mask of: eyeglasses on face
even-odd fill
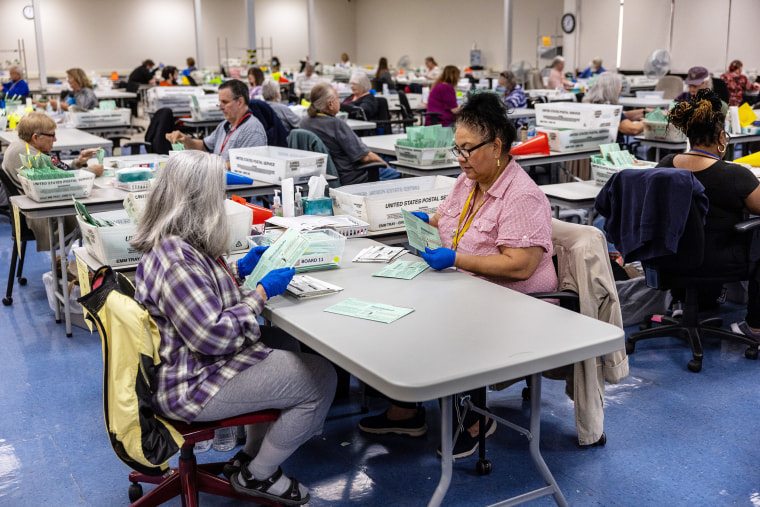
[[[479,148],[493,141],[493,139],[485,141],[471,148],[466,149],[462,148],[454,147],[451,150],[455,157],[459,157],[460,155],[466,159],[469,159],[472,153]]]
[[[56,134],[54,133],[52,134],[39,132],[39,133],[36,134],[39,136],[44,136],[54,138],[56,137]]]

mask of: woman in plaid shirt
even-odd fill
[[[158,387],[153,399],[154,410],[167,417],[187,422],[216,420],[265,409],[280,409],[280,416],[260,436],[261,425],[248,427],[248,436],[245,447],[225,470],[235,490],[293,505],[309,502],[308,489],[282,474],[280,466],[302,443],[320,432],[335,391],[335,371],[328,361],[315,355],[299,353],[297,341],[280,330],[260,325],[257,320],[267,299],[284,292],[294,273],[293,269],[273,270],[261,280],[254,291],[249,291],[238,279],[251,273],[264,249],[253,249],[241,260],[228,264],[220,257],[227,251],[229,242],[224,204],[225,178],[224,161],[218,156],[189,149],[167,162],[150,193],[146,208],[131,244],[143,254],[136,272],[136,299],[145,306],[158,325],[161,336],[159,351],[161,362],[157,370]]]

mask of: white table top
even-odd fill
[[[349,127],[353,130],[372,130],[376,129],[376,123],[371,121],[367,121],[351,119],[347,119],[346,121]]]
[[[524,118],[535,117],[536,113],[535,114],[535,109],[523,108],[517,108],[508,112],[508,119],[520,118]]]
[[[390,397],[403,401],[424,401],[543,371],[622,349],[624,345],[622,329],[535,299],[469,275],[450,270],[440,272],[429,269],[410,281],[369,276],[384,266],[373,263],[353,263],[349,261],[362,248],[375,244],[371,239],[358,238],[347,240],[340,269],[309,273],[314,277],[345,288],[339,293],[302,301],[286,295],[274,298],[267,303],[263,316],[327,358]],[[322,310],[348,298],[352,298],[416,309],[391,325],[327,313]],[[405,260],[420,259],[407,254]]]
[[[366,146],[370,148],[371,151],[377,154],[388,155],[395,156],[395,148],[396,140],[400,139],[404,139],[408,136],[404,133],[399,134],[393,134],[363,137],[362,140]]]
[[[593,181],[583,181],[581,182],[573,182],[545,185],[540,185],[539,188],[549,197],[569,201],[586,201],[595,199],[603,186],[597,184]]]
[[[619,100],[619,104],[625,107],[642,108],[668,108],[672,101],[671,99],[666,99],[654,97],[646,97],[642,98],[632,97],[621,97]]]
[[[91,148],[102,148],[111,150],[113,144],[110,140],[102,138],[78,129],[64,128],[58,128],[56,131],[56,140],[53,146],[53,151],[68,150],[75,150]],[[0,131],[0,143],[9,144],[19,139],[16,131]]]
[[[137,93],[131,92],[126,91],[121,89],[112,89],[108,90],[102,89],[104,90],[95,90],[95,94],[97,98],[101,100],[108,99],[128,99],[137,98]]]

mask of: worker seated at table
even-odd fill
[[[551,90],[561,90],[565,91],[574,87],[574,84],[566,79],[564,73],[564,58],[561,56],[556,56],[552,62],[551,69],[548,80],[547,88]]]
[[[431,81],[436,81],[440,77],[443,72],[435,60],[432,56],[425,57],[424,64],[423,77]]]
[[[523,293],[528,293],[557,290],[557,277],[552,261],[551,208],[547,198],[530,177],[508,153],[516,137],[515,128],[507,117],[506,107],[498,96],[491,94],[475,94],[457,115],[454,153],[462,170],[447,198],[440,204],[432,217],[418,211],[414,214],[438,229],[442,247],[418,253],[433,269],[442,270],[453,267],[463,272]],[[414,436],[422,436],[427,430],[424,407],[395,401],[384,414],[363,418],[358,429],[371,434],[393,433]],[[455,459],[471,455],[478,447],[478,414],[468,411],[453,451]],[[486,427],[486,437],[495,431],[496,422],[489,418]],[[462,347],[473,346],[467,344],[470,337],[462,336]],[[442,308],[441,311],[456,311],[456,308]],[[455,414],[455,427],[460,424]]]
[[[371,151],[351,129],[346,122],[335,117],[340,110],[340,101],[336,90],[328,83],[320,83],[311,90],[311,103],[308,109],[308,116],[301,120],[301,128],[312,132],[320,138],[327,148],[336,167],[341,185],[363,183],[369,181],[367,172],[359,169],[359,165],[375,162],[386,163],[383,159]]]
[[[595,57],[590,63],[588,67],[576,77],[583,79],[588,79],[594,76],[606,72],[602,65],[602,61],[601,57]]]
[[[322,81],[315,73],[315,66],[307,61],[304,67],[303,73],[296,76],[295,80],[294,89],[295,94],[300,97],[304,96],[308,99],[312,88]]]
[[[283,125],[288,132],[295,128],[299,128],[301,118],[287,105],[280,102],[280,85],[271,79],[266,79],[263,84],[261,93],[263,98],[280,119]]]
[[[178,130],[166,134],[166,139],[172,143],[182,143],[186,149],[205,151],[219,155],[226,161],[227,167],[229,167],[229,150],[233,148],[240,148],[260,146],[265,146],[267,142],[266,133],[262,124],[250,111],[248,105],[248,88],[241,80],[233,79],[221,84],[219,88],[219,107],[223,112],[226,121],[219,124],[211,134],[202,139],[197,139]]]
[[[499,74],[498,81],[498,85],[496,91],[501,93],[502,98],[509,109],[523,108],[527,107],[527,100],[524,92],[521,86],[518,84],[516,76],[510,70],[505,70]]]
[[[374,87],[379,92],[383,92],[383,84],[387,85],[389,93],[396,94],[396,85],[389,70],[387,58],[381,56],[374,77]]]
[[[440,116],[439,123],[443,126],[449,126],[454,122],[456,115],[459,110],[456,93],[456,89],[460,75],[459,69],[455,66],[451,65],[447,65],[432,87],[429,95],[426,109],[428,113],[438,113]]]
[[[693,98],[680,102],[674,107],[669,116],[670,125],[684,133],[690,142],[691,151],[666,156],[659,162],[658,167],[672,167],[691,171],[704,187],[709,206],[705,220],[705,244],[716,246],[704,250],[704,266],[719,266],[731,272],[735,266],[739,272],[745,267],[750,274],[747,308],[745,320],[731,324],[731,331],[743,334],[760,342],[760,272],[756,263],[750,271],[751,262],[746,239],[733,231],[733,225],[747,219],[750,213],[756,215],[760,214],[760,184],[752,172],[743,166],[723,161],[728,142],[728,135],[725,131],[725,117],[720,99],[710,90],[699,90]],[[684,290],[671,289],[675,310],[681,309],[685,294]],[[723,288],[719,284],[712,293],[712,301],[716,300]],[[703,296],[700,300],[711,299]]]
[[[9,70],[10,81],[2,84],[3,98],[7,99],[14,98],[18,98],[20,101],[26,99],[29,95],[30,91],[27,82],[23,79],[22,70],[20,65],[12,65]]]
[[[177,81],[179,73],[177,67],[173,66],[165,66],[162,70],[161,74],[163,79],[159,82],[159,86],[174,86],[179,85]]]
[[[153,396],[153,409],[162,416],[186,422],[214,421],[266,409],[280,409],[279,418],[265,427],[257,425],[248,426],[246,444],[224,471],[235,491],[289,505],[300,505],[309,501],[308,489],[282,473],[280,466],[302,444],[321,431],[336,389],[336,374],[331,364],[318,355],[301,353],[298,342],[280,329],[259,325],[258,319],[268,299],[284,293],[295,272],[293,268],[274,269],[265,274],[253,290],[242,284],[242,279],[251,274],[268,247],[255,247],[237,262],[226,262],[222,256],[228,252],[229,232],[225,210],[225,167],[223,158],[198,151],[187,151],[172,157],[162,169],[149,194],[145,210],[131,244],[142,255],[135,274],[135,299],[143,304],[158,326],[161,342],[158,351],[161,361],[156,370],[157,389]]]
[[[618,105],[620,94],[622,90],[623,83],[621,75],[616,73],[607,71],[597,76],[592,86],[584,96],[583,103],[602,104],[609,104]],[[623,111],[618,130],[618,143],[624,142],[623,136],[634,136],[643,132],[643,122],[641,121],[648,110],[642,109],[635,109],[637,110]]]
[[[258,99],[261,94],[261,88],[263,84],[264,80],[264,74],[262,70],[257,66],[253,66],[248,69],[247,74],[248,80],[250,85],[249,96],[249,100]]]
[[[346,69],[351,67],[351,63],[348,54],[344,52],[344,53],[341,54],[341,60],[336,65],[336,67],[342,68]]]
[[[20,156],[44,154],[50,156],[56,137],[56,124],[54,120],[42,112],[29,112],[23,116],[17,125],[16,130],[19,138],[7,147],[2,164],[2,169],[19,192],[24,193],[19,176],[19,171],[24,169]],[[103,172],[103,165],[99,164],[87,166],[87,162],[100,148],[82,150],[77,158],[72,162],[70,166],[62,162],[56,157],[52,157],[53,164],[58,168],[63,170],[82,169],[90,171],[99,177]],[[49,251],[48,218],[36,219],[26,218],[27,224],[35,236],[38,251]],[[66,234],[79,228],[73,216],[65,219],[65,230]]]
[[[739,60],[733,60],[729,66],[728,71],[721,75],[721,79],[726,83],[729,94],[729,106],[740,106],[744,101],[744,92],[756,92],[760,90],[760,83],[754,83],[750,82],[747,76],[742,73],[743,69],[743,63]]]
[[[352,94],[344,100],[340,107],[340,111],[348,112],[349,118],[372,121],[376,119],[377,113],[377,101],[374,95],[369,92],[371,85],[369,78],[365,72],[353,72],[350,77],[349,84]]]
[[[50,107],[54,110],[61,109],[65,111],[78,112],[86,112],[98,107],[99,102],[94,92],[92,84],[84,71],[80,68],[71,68],[66,71],[68,83],[73,93],[66,101],[53,99],[49,101]],[[49,102],[37,101],[36,103],[37,107],[46,108]]]

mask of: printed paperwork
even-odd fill
[[[280,227],[287,228],[292,228],[301,231],[314,230],[314,229],[338,227],[353,227],[356,225],[347,215],[329,216],[303,215],[295,217],[279,217],[275,216],[266,220],[267,223]]]
[[[309,241],[297,231],[293,229],[287,229],[264,253],[252,273],[246,277],[245,286],[250,290],[255,290],[258,283],[266,274],[275,269],[284,268],[290,268],[295,266],[301,256],[309,248]]]
[[[408,314],[415,310],[412,308],[405,308],[392,306],[379,303],[373,303],[360,300],[354,298],[350,298],[342,302],[327,308],[323,311],[342,315],[385,323],[391,323]]]
[[[424,252],[426,247],[433,249],[438,248],[442,246],[438,232],[438,229],[428,224],[421,219],[402,209],[402,213],[409,243],[413,248]]]
[[[402,247],[393,247],[381,245],[364,248],[353,258],[353,262],[376,262],[387,263],[408,252]]]
[[[295,275],[287,288],[287,292],[300,299],[306,299],[339,292],[343,290],[343,288],[317,279],[307,275]]]
[[[384,267],[379,271],[371,275],[377,277],[395,278],[408,280],[412,279],[427,269],[429,266],[425,261],[405,261],[399,260]]]

